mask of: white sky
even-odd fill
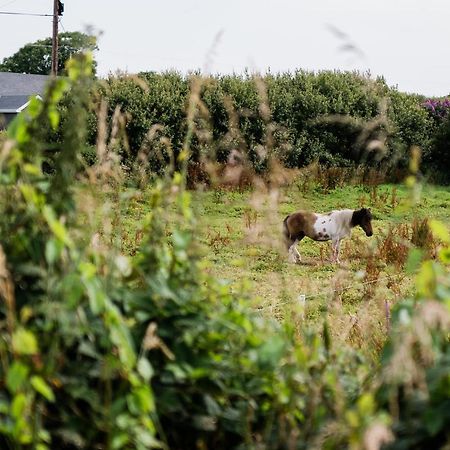
[[[64,0],[65,8],[61,31],[85,31],[89,25],[100,35],[97,56],[99,74],[104,75],[117,69],[130,71],[177,69],[183,71],[207,67],[213,73],[242,72],[245,68],[262,72],[269,68],[274,72],[299,69],[318,70],[324,69],[367,70],[384,76],[390,85],[398,85],[400,90],[428,95],[446,95],[450,93],[450,59],[448,54],[450,41],[450,0],[178,0]],[[3,37],[0,49],[0,60],[14,53],[25,44],[51,35],[51,17],[0,16],[0,27]],[[51,13],[53,0],[0,0],[0,11]],[[339,49],[346,44],[355,45],[359,52]],[[215,50],[211,55],[209,65],[207,56],[212,46]],[[333,26],[346,36],[330,31]]]

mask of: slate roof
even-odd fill
[[[29,100],[29,95],[2,95],[0,98],[0,113],[8,113],[19,112],[28,104]]]
[[[0,72],[0,96],[16,96],[23,95],[27,96],[39,94],[43,94],[47,82],[50,76],[43,75],[25,74],[6,72]]]

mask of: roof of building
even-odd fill
[[[27,106],[29,102],[30,96],[26,95],[11,95],[9,96],[0,96],[0,113],[17,113],[23,110]]]
[[[49,80],[49,76],[44,75],[24,74],[8,72],[0,72],[0,96],[27,96],[39,94],[43,94],[46,84]]]

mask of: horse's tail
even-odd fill
[[[290,216],[289,214],[288,216],[286,216],[283,222],[283,236],[287,242],[290,238],[290,234],[289,229],[287,223],[288,220]]]

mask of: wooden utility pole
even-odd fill
[[[59,4],[58,0],[53,0],[53,23],[52,46],[52,57],[51,72],[52,76],[57,76],[58,68],[58,23],[59,19],[58,10],[58,4]]]

